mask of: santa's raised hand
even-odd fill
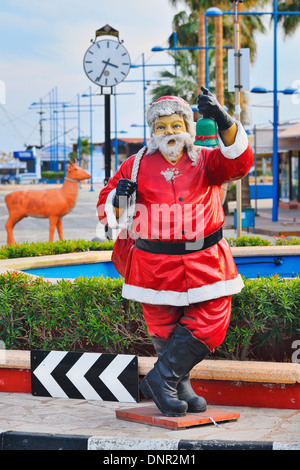
[[[202,94],[198,94],[198,108],[199,112],[203,117],[208,118],[214,119],[216,122],[220,131],[224,131],[230,128],[234,123],[233,119],[225,110],[220,104],[217,100],[215,96],[206,88],[202,86],[201,88]]]

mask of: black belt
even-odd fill
[[[158,241],[144,239],[138,238],[135,240],[135,244],[138,249],[155,254],[176,255],[183,255],[200,251],[204,250],[218,243],[223,237],[222,228],[208,236],[198,240],[189,242],[167,242],[158,240]]]

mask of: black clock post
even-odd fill
[[[92,44],[85,53],[83,64],[85,72],[89,79],[100,87],[100,95],[104,95],[105,121],[105,144],[104,148],[105,166],[105,175],[104,184],[106,185],[111,175],[111,134],[110,130],[111,118],[111,97],[114,93],[115,86],[124,80],[128,74],[130,69],[130,58],[128,52],[119,39],[119,32],[107,24],[96,31],[94,40],[91,40]],[[103,40],[103,36],[108,36],[118,38],[116,40],[109,38]],[[100,36],[101,40],[96,41]]]
[[[105,159],[105,174],[104,185],[106,185],[111,175],[111,131],[110,127],[111,123],[111,114],[110,110],[111,102],[110,98],[111,94],[104,94],[104,98],[105,102],[104,104],[105,110],[104,108],[105,116],[105,153],[104,151]]]

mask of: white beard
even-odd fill
[[[185,147],[187,148],[188,154],[194,165],[198,156],[193,144],[193,140],[191,136],[188,132],[184,133],[171,135],[158,135],[152,134],[152,135],[148,143],[148,154],[153,154],[158,150],[167,158],[172,162],[176,162],[179,156]],[[168,145],[168,142],[172,140],[176,142],[172,145]]]

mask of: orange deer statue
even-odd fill
[[[63,240],[62,218],[75,206],[78,193],[78,183],[82,180],[89,179],[91,175],[78,166],[77,162],[73,163],[69,162],[65,178],[62,187],[55,189],[16,191],[9,194],[4,198],[9,212],[9,217],[5,226],[7,233],[7,244],[14,244],[13,229],[15,225],[25,217],[48,218],[50,226],[49,233],[49,241],[53,241],[54,233],[56,226],[58,232],[59,238]]]

